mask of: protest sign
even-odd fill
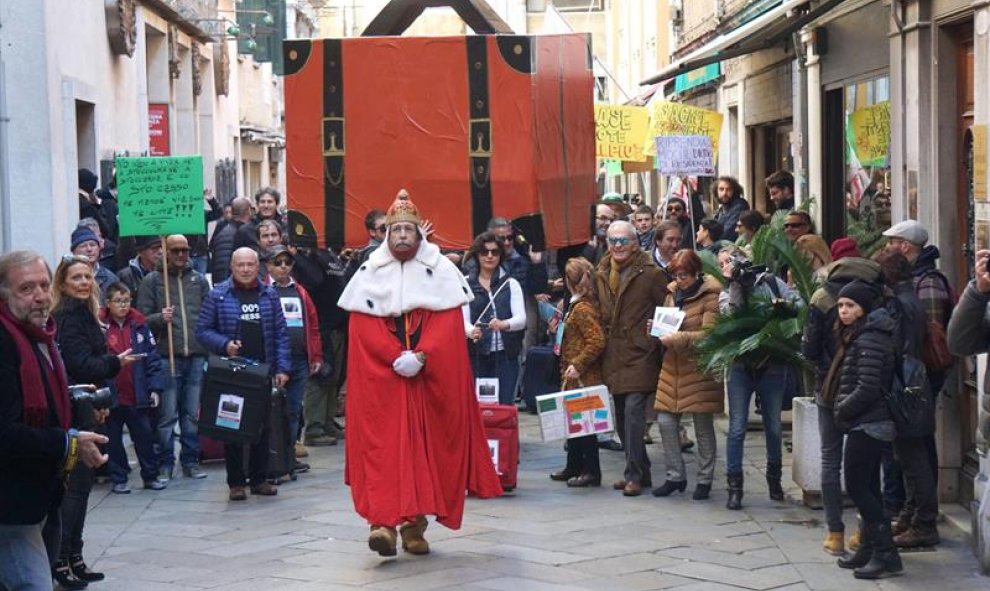
[[[710,138],[706,136],[656,136],[656,165],[659,172],[665,175],[715,176],[715,159]]]
[[[648,127],[648,115],[646,107],[617,106],[607,105],[595,105],[596,136],[596,154],[598,158],[640,162],[646,159],[641,149],[641,141]]]
[[[203,199],[203,173],[201,156],[175,156],[171,157],[157,157],[117,158],[115,162],[117,178],[119,209],[120,235],[125,236],[180,234],[205,234],[205,223]]]
[[[541,434],[544,442],[609,432],[614,430],[614,411],[607,387],[603,385],[599,385],[537,396],[536,403],[540,420]]]
[[[643,148],[645,153],[651,156],[656,155],[656,143],[654,138],[661,136],[705,136],[710,139],[712,152],[716,162],[723,117],[720,113],[684,104],[666,101],[658,101],[652,105],[649,127]]]
[[[849,121],[856,155],[862,166],[885,166],[889,149],[891,132],[890,127],[890,104],[888,100],[871,106],[853,111],[849,117]]]

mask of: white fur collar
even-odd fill
[[[341,308],[351,312],[358,312],[379,317],[393,317],[418,309],[441,311],[460,307],[474,298],[464,276],[456,266],[442,254],[437,246],[422,239],[416,257],[402,264],[393,257],[388,247],[387,241],[373,252],[347,285],[338,303]]]

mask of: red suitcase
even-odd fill
[[[206,436],[200,434],[199,439],[200,452],[199,453],[201,463],[219,462],[225,460],[225,454],[224,443]]]
[[[519,434],[518,411],[516,407],[511,405],[497,405],[484,404],[480,405],[487,440],[492,457],[504,491],[512,491],[516,488],[519,460]]]

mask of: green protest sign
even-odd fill
[[[176,156],[172,157],[120,157],[115,160],[118,192],[120,236],[130,236],[176,234],[205,234],[202,160],[201,156]]]

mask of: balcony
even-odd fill
[[[210,31],[202,27],[200,23],[205,20],[209,21],[217,18],[217,0],[142,0],[142,3],[154,10],[173,23],[181,30],[197,40],[206,43],[216,41],[216,36]]]

